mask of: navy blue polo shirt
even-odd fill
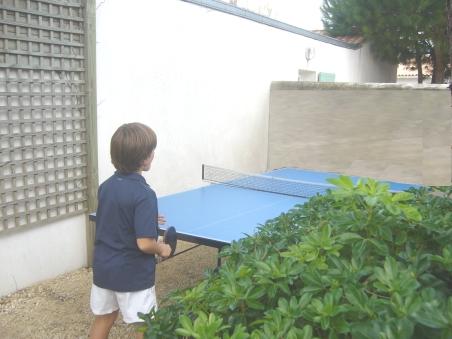
[[[96,286],[120,292],[138,291],[152,287],[155,282],[155,256],[141,252],[136,243],[137,238],[158,238],[158,211],[156,194],[149,186],[143,176],[137,173],[123,174],[115,171],[115,174],[100,185],[98,192],[98,207],[96,215],[96,233],[93,264],[93,281]]]

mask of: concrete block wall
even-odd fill
[[[268,169],[290,166],[323,171],[331,171],[388,180],[429,185],[451,185],[452,165],[452,112],[450,94],[445,85],[414,86],[389,84],[315,83],[291,82],[274,82],[271,86],[269,124]]]

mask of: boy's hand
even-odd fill
[[[159,256],[163,257],[161,258],[166,258],[170,256],[171,252],[171,247],[169,245],[159,241]]]
[[[165,224],[166,222],[166,218],[162,215],[158,215],[158,224],[161,225]]]

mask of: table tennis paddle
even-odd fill
[[[164,243],[169,245],[171,248],[170,256],[173,256],[176,249],[177,243],[177,235],[175,227],[171,226],[167,228],[164,233],[163,240]]]

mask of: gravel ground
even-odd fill
[[[8,339],[37,338],[41,339],[86,338],[93,318],[89,306],[89,297],[92,278],[92,271],[88,268],[81,269],[61,275],[55,278],[16,292],[7,296],[0,298],[0,339]],[[156,288],[158,301],[172,290],[191,286],[201,279],[205,270],[209,268],[214,268],[216,264],[217,249],[201,246],[157,265],[157,275]],[[110,334],[110,339],[121,338],[134,338],[133,330],[119,318]],[[194,245],[189,243],[178,242],[179,251]]]

